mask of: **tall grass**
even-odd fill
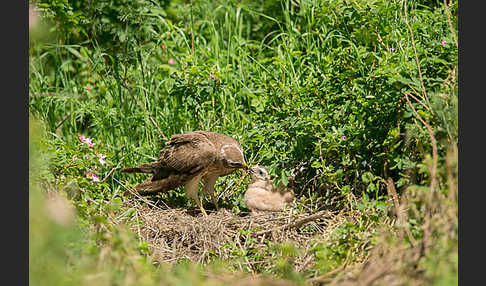
[[[399,196],[413,185],[428,186],[434,176],[430,173],[432,145],[427,132],[405,99],[405,94],[411,94],[413,106],[432,128],[437,139],[439,190],[448,189],[445,168],[447,148],[457,144],[457,85],[456,81],[457,51],[455,31],[457,0],[450,6],[420,1],[343,1],[339,0],[263,1],[125,1],[119,6],[111,6],[108,1],[69,3],[41,0],[37,2],[54,21],[57,32],[50,41],[32,43],[30,49],[29,107],[31,115],[46,124],[44,151],[49,153],[49,174],[42,178],[61,189],[72,183],[80,188],[72,199],[81,215],[88,223],[94,215],[103,215],[99,208],[119,197],[123,201],[125,189],[145,179],[142,175],[127,175],[116,172],[115,168],[153,161],[166,140],[173,134],[200,129],[226,133],[240,142],[250,163],[266,165],[277,179],[287,183],[292,170],[301,170],[296,177],[299,211],[326,207],[344,210],[359,207],[370,208],[370,217],[383,203],[389,208],[386,179],[391,178],[397,184]],[[247,210],[242,201],[246,184],[242,184],[222,200],[222,205],[238,213]],[[165,202],[173,207],[191,204],[179,189],[161,196]],[[241,172],[220,179],[216,186],[217,192],[237,184]],[[89,149],[78,140],[78,135],[90,136],[97,145]],[[84,174],[90,170],[106,180],[94,185]],[[107,165],[100,165],[96,159],[99,154],[107,155]]]

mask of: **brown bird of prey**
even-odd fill
[[[150,173],[154,175],[134,188],[140,194],[148,194],[166,191],[173,189],[181,185],[185,185],[185,191],[187,196],[195,200],[203,215],[208,216],[198,196],[198,185],[201,179],[204,181],[203,191],[209,194],[218,211],[219,209],[216,199],[214,195],[214,186],[218,178],[229,174],[240,168],[247,168],[247,166],[242,149],[238,142],[228,136],[218,133],[206,131],[195,131],[182,134],[172,135],[166,146],[159,152],[159,156],[156,162],[141,165],[137,167],[130,167],[122,169],[121,172],[136,173]]]
[[[250,167],[251,178],[251,182],[248,187],[244,197],[245,204],[251,211],[253,215],[264,212],[278,211],[284,208],[286,204],[292,202],[294,198],[294,194],[283,186],[280,182],[275,189],[273,186],[273,181],[267,172],[266,168],[261,166]]]

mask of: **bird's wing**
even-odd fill
[[[211,141],[208,140],[206,136],[193,132],[188,133],[173,135],[167,143],[167,147],[161,150],[159,154],[158,162],[162,168],[173,169],[180,172],[194,174],[204,169],[216,160],[218,154],[214,145]]]

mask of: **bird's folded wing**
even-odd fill
[[[161,167],[173,169],[180,172],[193,174],[202,170],[207,167],[216,160],[218,153],[213,143],[208,140],[206,136],[193,132],[188,133],[173,135],[165,148],[160,151],[158,161]]]

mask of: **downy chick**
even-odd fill
[[[264,212],[274,212],[283,209],[288,203],[292,202],[294,198],[294,194],[286,189],[283,184],[279,184],[276,189],[273,187],[273,183],[265,167],[261,166],[257,166],[249,168],[252,179],[245,194],[244,199],[246,205],[251,211],[253,215]]]

